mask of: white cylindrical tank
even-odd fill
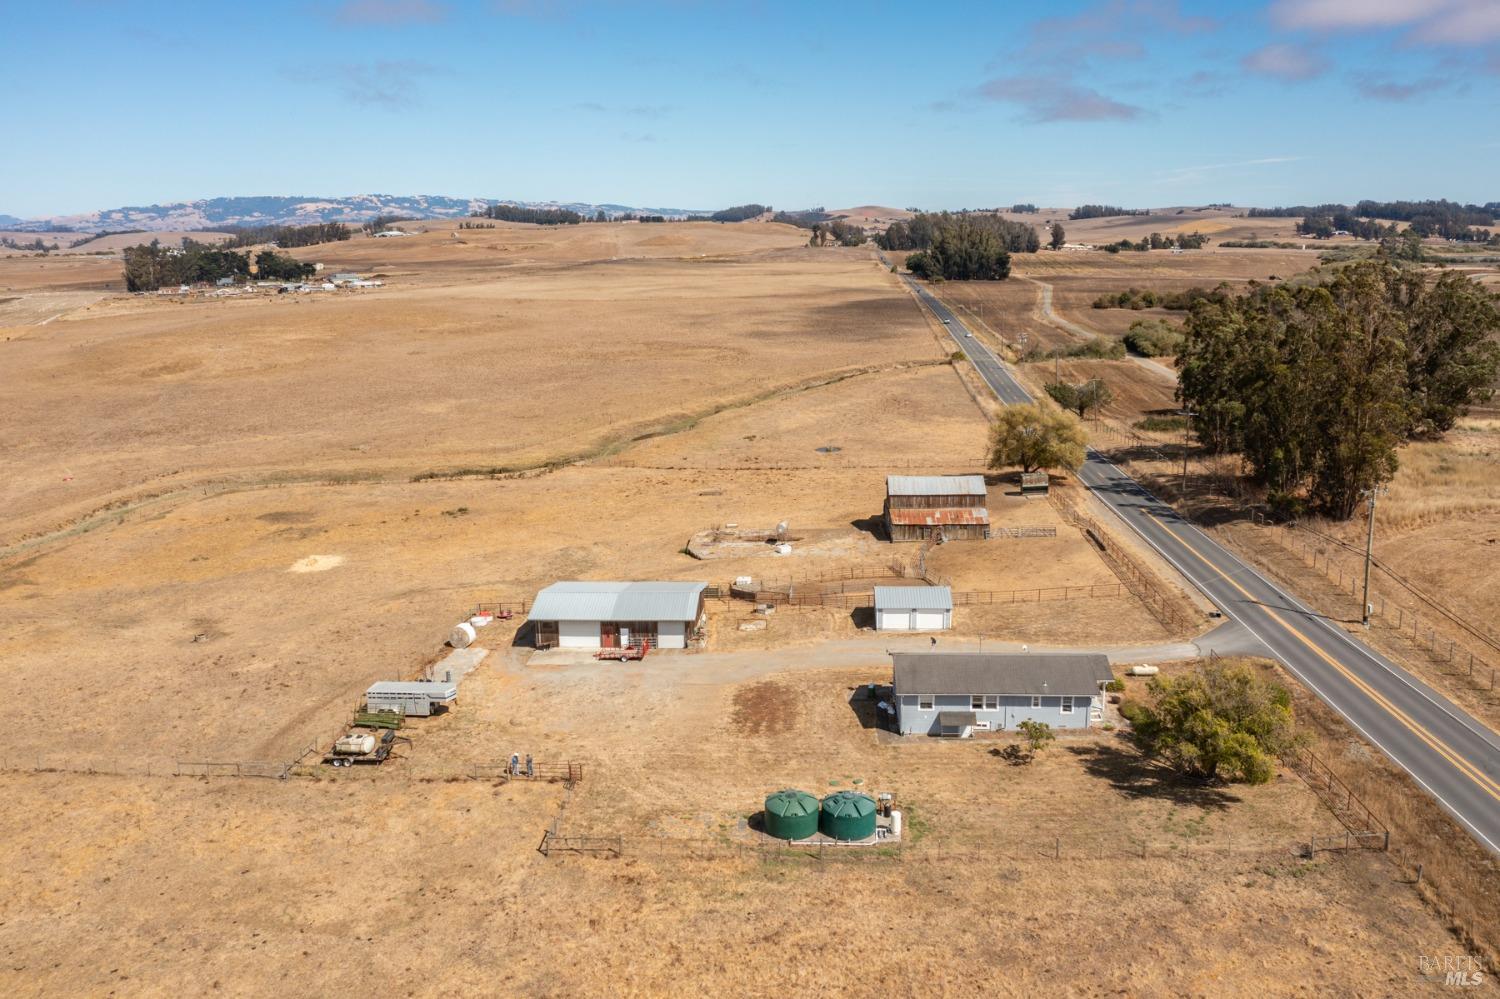
[[[460,623],[453,628],[450,634],[449,643],[455,649],[467,648],[476,638],[476,630],[468,621]]]
[[[345,755],[365,755],[373,752],[376,742],[375,738],[372,734],[356,733],[350,733],[339,738],[335,743],[333,748],[334,754]]]
[[[902,819],[902,812],[899,810],[892,810],[891,817],[892,821],[891,828],[893,836],[897,838],[901,836],[903,822]]]
[[[1129,668],[1128,673],[1133,676],[1153,676],[1159,674],[1159,667],[1147,664],[1139,664]]]

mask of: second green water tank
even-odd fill
[[[876,802],[867,795],[852,791],[840,791],[825,797],[822,802],[819,828],[827,836],[844,841],[850,841],[864,839],[875,835],[876,825]]]
[[[787,789],[775,793],[767,797],[764,804],[765,832],[776,838],[786,840],[800,840],[808,838],[818,831],[819,821],[819,805],[815,796],[799,790]]]

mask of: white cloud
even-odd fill
[[[1500,3],[1495,0],[1275,0],[1270,9],[1272,22],[1285,29],[1328,32],[1385,30],[1405,27],[1409,41],[1421,44],[1466,46],[1487,44],[1500,39]]]
[[[1301,81],[1311,79],[1324,73],[1329,67],[1328,60],[1316,52],[1304,46],[1284,43],[1269,44],[1241,58],[1241,66],[1251,72],[1288,81]]]
[[[334,16],[337,21],[347,24],[373,24],[434,23],[442,20],[446,15],[446,6],[429,0],[348,0],[339,6]]]
[[[992,79],[978,87],[978,94],[985,99],[1017,105],[1024,110],[1026,119],[1035,122],[1133,120],[1147,116],[1145,109],[1114,100],[1090,88],[1063,80],[1028,76],[1015,76]]]

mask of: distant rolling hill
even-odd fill
[[[385,214],[413,218],[457,218],[496,203],[535,208],[564,208],[591,216],[601,209],[612,216],[632,212],[682,217],[705,213],[684,209],[636,208],[615,204],[536,202],[426,195],[406,196],[373,194],[340,197],[261,196],[212,198],[194,201],[114,208],[77,215],[22,219],[0,214],[0,227],[14,231],[64,230],[86,232],[131,230],[160,231],[204,230],[242,226],[310,224],[320,222],[361,223]]]

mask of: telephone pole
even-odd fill
[[[1386,489],[1382,486],[1375,486],[1364,491],[1367,498],[1368,512],[1367,539],[1363,576],[1363,593],[1361,613],[1363,627],[1368,629],[1370,625],[1371,608],[1370,599],[1370,580],[1376,507],[1378,495]]]
[[[1191,419],[1198,414],[1188,410],[1182,410],[1180,414],[1184,420],[1182,452],[1182,475],[1181,492],[1182,502],[1185,508],[1187,501],[1187,486],[1189,442],[1189,431]]]

